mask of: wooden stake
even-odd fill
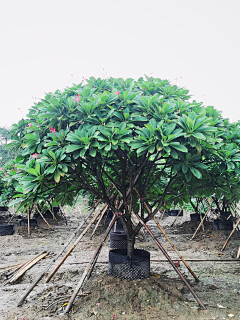
[[[91,233],[90,240],[91,240],[101,221],[108,207],[106,205],[106,207],[102,209],[102,212],[100,217],[94,229],[92,235]]]
[[[237,254],[237,259],[239,259],[240,257],[240,246]]]
[[[210,212],[213,202],[212,202],[211,206],[206,213],[203,218],[196,230],[191,239],[192,240],[195,236],[199,230],[205,219],[208,213]]]
[[[106,239],[116,219],[116,216],[115,213],[105,233],[103,238],[97,248],[91,260],[88,264],[82,275],[82,276],[77,285],[67,305],[65,311],[64,309],[64,314],[68,313],[70,310],[75,299],[85,280],[87,276],[90,269],[92,270],[96,262],[102,247],[103,243]]]
[[[11,278],[9,282],[12,283],[18,279],[20,277],[29,269],[38,262],[42,259],[46,257],[48,253],[46,252],[36,257],[28,264],[23,267],[25,268],[20,269],[19,272],[18,272]]]
[[[233,234],[237,227],[240,222],[240,219],[239,219],[236,224],[232,231],[231,232],[228,238],[222,248],[222,250],[224,250],[228,242]]]
[[[30,237],[30,215],[29,208],[27,208],[28,220],[28,237]]]
[[[178,255],[187,268],[193,276],[194,277],[196,282],[199,282],[199,280],[198,278],[187,263],[186,262],[179,252],[176,247],[172,242],[157,220],[156,219],[154,216],[153,218],[156,223],[158,227],[164,235],[172,247]],[[150,215],[151,211],[147,204],[144,201],[144,205]],[[135,192],[136,192],[139,198],[140,198],[140,195],[137,189],[135,187]],[[135,213],[137,218],[139,219],[139,216]]]
[[[172,242],[164,230],[159,223],[155,217],[153,217],[154,220],[159,228],[166,238],[170,244],[171,246],[178,255],[181,260],[190,272],[195,279],[196,282],[198,283],[200,281],[199,278],[198,278],[190,267],[180,253],[177,249],[175,245]]]
[[[43,219],[50,229],[51,229],[51,227],[48,223],[47,221],[42,214],[38,208],[37,206],[36,208],[37,210]]]
[[[171,228],[173,226],[178,217],[181,213],[182,212],[184,207],[185,207],[186,204],[184,204],[178,214],[175,219],[171,225]],[[180,207],[179,206],[179,208],[180,208]]]
[[[51,279],[53,276],[64,262],[76,246],[87,232],[91,226],[92,224],[100,213],[101,211],[100,209],[100,212],[97,212],[98,215],[95,215],[94,218],[93,218],[85,229],[75,241],[71,248],[70,248],[66,254],[62,259],[61,261],[52,272],[48,277],[45,282],[46,283],[48,283]],[[107,208],[107,205],[103,206],[105,207],[106,206]]]
[[[207,309],[205,307],[194,291],[190,285],[187,281],[183,276],[179,269],[177,268],[172,260],[165,250],[154,236],[150,230],[138,215],[136,215],[139,220],[143,225],[149,234],[162,252],[168,260],[169,262],[175,270],[183,282],[185,283],[189,290],[192,294],[201,307],[202,308],[205,310]]]
[[[49,264],[46,268],[40,275],[35,282],[29,289],[27,292],[19,302],[17,306],[21,306],[23,302],[30,293],[39,282],[45,274],[55,262],[61,255],[81,228],[87,219],[89,218],[96,208],[100,201],[98,201],[96,205],[93,209],[86,217],[82,223],[75,231],[70,237],[66,244],[64,246],[59,253]]]
[[[4,283],[4,286],[10,282],[16,275],[17,274],[23,270],[36,259],[43,254],[45,254],[45,251],[43,251],[43,252],[35,257],[34,257],[31,259],[27,261],[21,265],[15,270],[14,271],[13,273],[15,273],[15,275],[13,276]],[[16,273],[16,272],[18,269],[19,271]]]

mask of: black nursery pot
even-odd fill
[[[123,232],[110,232],[110,249],[127,249],[127,241],[126,234]]]
[[[14,225],[12,224],[2,224],[4,225],[0,225],[0,236],[13,235],[15,231],[14,229]]]
[[[199,214],[190,214],[191,221],[201,221],[200,216]]]
[[[229,221],[222,220],[216,219],[218,220],[214,220],[213,225],[214,230],[233,230],[233,221],[229,220]]]
[[[53,211],[54,215],[58,215],[56,214],[59,213],[59,207],[53,207]]]
[[[170,215],[173,216],[177,216],[180,211],[181,210],[176,210],[174,209],[170,211]],[[179,216],[183,216],[183,209],[182,211],[179,215]]]
[[[123,279],[129,280],[133,280],[149,278],[150,274],[150,254],[148,251],[137,249],[134,250],[134,256],[132,257],[127,256],[127,250],[116,249],[109,251],[109,255],[108,274],[110,276],[117,277]]]
[[[226,219],[231,215],[231,212],[229,211],[223,213],[223,218]]]
[[[28,219],[22,219],[20,222],[20,226],[28,226]],[[30,227],[34,227],[38,224],[37,223],[36,219],[30,219]]]
[[[4,206],[0,206],[0,211],[8,211],[8,208]]]

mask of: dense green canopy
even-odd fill
[[[190,195],[204,194],[208,196],[217,192],[229,194],[229,186],[226,182],[230,179],[238,195],[238,180],[240,155],[239,150],[240,137],[238,124],[232,124],[211,106],[205,107],[195,101],[190,102],[189,90],[170,85],[169,81],[155,78],[141,78],[136,81],[132,79],[112,79],[104,80],[91,77],[85,84],[81,83],[65,90],[47,94],[42,100],[31,108],[27,117],[14,126],[11,135],[15,147],[23,148],[22,155],[18,157],[13,171],[6,173],[4,177],[7,186],[14,185],[15,189],[11,191],[11,197],[15,196],[22,200],[21,207],[31,206],[44,197],[51,197],[55,205],[59,203],[63,205],[74,200],[77,194],[89,192],[93,200],[99,199],[110,206],[114,213],[118,214],[125,230],[129,243],[133,244],[140,225],[133,227],[131,220],[132,209],[140,213],[145,222],[152,218],[164,204],[167,208],[173,203],[188,201]],[[143,198],[153,212],[147,213],[143,204]],[[135,191],[135,187],[140,194],[140,201]]]

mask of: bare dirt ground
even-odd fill
[[[91,258],[103,234],[104,226],[100,226],[92,240],[89,240],[92,228],[78,245],[49,283],[45,284],[46,275],[34,289],[21,307],[17,307],[18,302],[53,258],[61,249],[84,217],[77,212],[71,213],[67,210],[68,225],[63,221],[58,223],[48,220],[53,229],[48,228],[44,221],[38,220],[38,226],[31,229],[31,238],[27,238],[27,228],[18,226],[19,220],[14,220],[16,232],[13,236],[0,236],[0,320],[14,320],[69,319],[74,320],[93,319],[120,319],[125,320],[168,319],[190,320],[201,319],[230,319],[230,313],[234,319],[240,319],[240,261],[230,261],[236,258],[236,254],[240,244],[240,232],[236,231],[222,255],[220,250],[230,232],[226,231],[213,231],[212,222],[205,222],[205,231],[200,231],[194,240],[189,240],[196,229],[198,223],[190,222],[189,214],[179,217],[174,227],[170,227],[175,217],[168,217],[160,221],[162,226],[185,259],[219,260],[218,261],[188,262],[191,267],[200,279],[198,285],[181,261],[179,269],[207,308],[206,312],[199,310],[198,305],[194,298],[168,262],[151,262],[151,275],[149,279],[133,281],[121,280],[107,276],[107,266],[109,247],[109,240],[105,243],[96,266],[90,279],[84,287],[83,292],[90,293],[86,296],[77,298],[69,315],[61,316],[64,306],[68,301],[88,262]],[[47,258],[40,261],[13,284],[4,285],[8,277],[8,272],[3,273],[1,268],[26,261],[46,250],[49,254]],[[166,259],[148,235],[144,241],[140,235],[135,246],[150,251],[151,260]],[[149,227],[174,260],[179,258],[170,246],[153,221],[148,223]]]

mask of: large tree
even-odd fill
[[[169,81],[156,78],[141,78],[136,81],[132,79],[114,79],[104,80],[91,77],[85,85],[81,84],[48,94],[30,109],[27,118],[14,125],[11,135],[16,145],[23,146],[24,150],[16,166],[16,178],[19,183],[19,196],[23,200],[22,206],[28,206],[36,202],[37,198],[52,191],[55,195],[55,204],[66,201],[70,197],[86,190],[95,198],[107,204],[120,219],[126,234],[128,243],[127,251],[129,256],[133,256],[135,238],[141,227],[140,223],[136,226],[131,225],[131,217],[133,209],[139,213],[144,222],[150,221],[162,206],[170,206],[172,202],[182,201],[199,190],[209,187],[206,177],[214,164],[221,166],[231,163],[232,170],[238,170],[239,153],[229,155],[227,147],[231,142],[236,150],[239,135],[236,130],[235,142],[225,140],[229,129],[221,115],[212,107],[205,107],[195,101],[190,102],[189,90],[170,85]],[[144,201],[148,206],[151,212],[146,211]]]

